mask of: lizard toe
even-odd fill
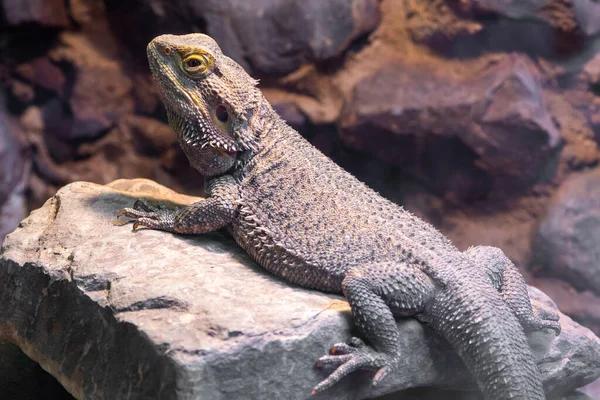
[[[389,366],[389,365],[379,369],[375,375],[372,381],[372,386],[375,387],[381,383],[389,373],[393,371],[393,370],[392,366]]]
[[[174,226],[174,217],[175,211],[167,209],[164,205],[153,206],[146,199],[139,199],[134,203],[133,208],[124,208],[117,214],[117,218],[124,216],[134,220],[133,230],[136,230],[140,227],[145,227],[153,229],[168,230]]]
[[[525,321],[522,322],[522,325],[526,331],[532,331],[550,329],[555,331],[555,335],[558,336],[561,331],[561,326],[559,322],[559,318],[558,314],[552,311],[538,307],[534,307],[533,315]]]
[[[140,199],[136,200],[133,206],[133,209],[138,210],[140,210],[148,212],[154,211],[154,207],[145,199]]]
[[[344,343],[342,347],[346,350],[353,349],[350,353],[344,354],[330,355],[321,357],[317,363],[317,367],[336,367],[336,369],[324,380],[315,387],[312,393],[315,394],[323,391],[329,388],[351,373],[358,370],[377,370],[373,384],[375,385],[380,383],[390,371],[394,369],[396,364],[393,357],[387,354],[379,352],[370,347],[363,344],[361,347],[354,347]],[[342,344],[338,344],[333,347],[335,347]]]
[[[153,205],[149,203],[146,199],[137,199],[133,206],[133,209],[138,210],[140,210],[148,212],[156,212],[167,209],[167,206],[161,203],[156,204],[158,205]]]
[[[135,219],[144,218],[154,218],[157,216],[156,212],[152,211],[144,211],[132,208],[123,208],[117,215],[117,217],[125,216],[129,218]]]
[[[135,230],[142,226],[153,229],[162,230],[168,230],[173,227],[173,220],[170,218],[147,218],[143,217],[135,220],[134,224],[132,229]]]
[[[344,354],[340,355],[329,355],[321,357],[317,362],[316,366],[319,368],[328,367],[337,367],[343,364],[351,359],[353,357],[349,354]]]
[[[342,342],[334,344],[330,349],[329,354],[334,355],[349,354],[354,352],[358,349],[366,346],[364,342],[358,337],[353,337],[347,342]]]

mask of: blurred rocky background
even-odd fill
[[[227,53],[261,81],[261,88],[283,117],[323,152],[378,191],[436,225],[462,249],[479,243],[501,247],[520,267],[530,283],[549,293],[563,312],[600,334],[600,6],[599,0],[133,0],[0,0],[0,242],[29,211],[38,207],[66,183],[82,180],[105,184],[119,178],[147,177],[178,191],[194,195],[202,194],[201,178],[189,166],[166,122],[166,114],[150,75],[145,56],[145,46],[156,34],[202,32],[212,35]]]

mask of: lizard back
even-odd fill
[[[436,253],[445,254],[454,253],[460,258],[460,253],[445,236],[398,205],[384,198],[330,160],[292,129],[282,124],[286,129],[275,129],[272,136],[264,140],[265,145],[256,153],[240,175],[240,188],[243,206],[238,220],[234,222],[233,232],[239,243],[266,269],[287,279],[294,279],[295,274],[285,273],[289,269],[310,265],[312,272],[321,271],[330,279],[312,279],[309,283],[301,279],[296,283],[322,290],[341,292],[341,279],[348,269],[373,262],[402,261],[417,263],[424,259],[432,260]],[[278,256],[264,259],[259,252],[265,246],[274,247]]]

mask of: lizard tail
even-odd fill
[[[511,399],[544,400],[545,396],[540,378],[539,371],[520,323],[496,290],[489,285],[476,286],[478,290],[473,289],[473,282],[464,282],[447,290],[442,290],[431,305],[428,313],[433,322],[432,326],[451,343],[473,375],[487,400],[507,400]]]

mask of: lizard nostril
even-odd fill
[[[228,121],[228,112],[225,106],[221,105],[219,105],[216,109],[216,114],[217,118],[219,121],[224,123]]]
[[[166,46],[163,50],[164,54],[168,56],[169,55],[171,54],[171,48],[168,46]]]

